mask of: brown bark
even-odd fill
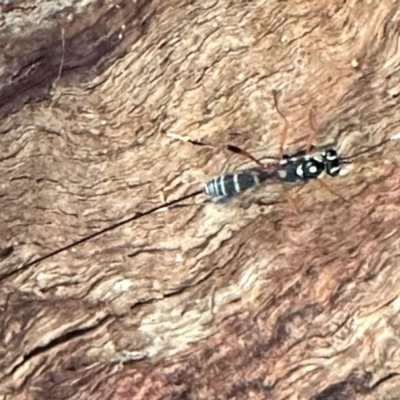
[[[37,0],[19,0],[0,6],[0,249],[0,353],[0,396],[4,399],[399,399],[400,395],[399,230],[400,175],[397,169],[399,144],[391,142],[347,169],[345,176],[324,180],[331,189],[348,199],[347,204],[314,182],[289,191],[301,213],[297,216],[285,202],[261,210],[255,203],[246,209],[234,202],[225,206],[192,201],[192,205],[151,214],[37,264],[24,268],[26,262],[134,214],[198,189],[211,176],[243,165],[243,159],[215,150],[197,147],[167,137],[168,132],[218,145],[232,142],[256,154],[277,154],[282,122],[273,107],[271,89],[281,89],[280,105],[291,125],[286,146],[288,153],[305,145],[309,134],[307,111],[316,104],[317,144],[336,143],[343,155],[349,155],[399,132],[400,57],[398,48],[399,38],[400,2],[385,0],[364,2],[331,0],[293,1],[113,1],[41,2]],[[268,196],[269,186],[259,193]]]

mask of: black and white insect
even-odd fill
[[[285,116],[280,110],[278,105],[277,92],[273,91],[273,97],[276,110],[285,123],[280,135],[279,157],[264,157],[273,161],[267,163],[263,163],[244,149],[230,144],[223,146],[229,151],[252,160],[257,166],[235,172],[224,173],[209,180],[203,187],[203,192],[210,201],[217,203],[226,203],[244,192],[261,185],[277,183],[286,184],[304,184],[312,180],[316,180],[332,194],[347,202],[342,196],[333,191],[320,179],[325,175],[332,177],[338,177],[344,164],[350,164],[361,155],[381,146],[396,137],[387,140],[349,157],[342,157],[333,147],[319,152],[311,153],[316,133],[312,120],[315,107],[309,111],[309,120],[311,131],[305,150],[300,151],[292,155],[284,154],[283,149],[286,140],[289,124]],[[184,138],[178,135],[169,133],[168,136],[196,145],[215,148],[217,147],[198,141]],[[298,212],[288,193],[285,191],[285,196],[296,212]]]
[[[233,145],[225,145],[227,150],[245,157],[256,163],[255,167],[231,173],[225,173],[213,178],[206,183],[203,188],[179,198],[157,206],[143,212],[139,212],[119,222],[92,233],[58,249],[29,261],[10,274],[22,271],[49,258],[110,231],[150,214],[154,213],[160,210],[179,205],[186,200],[204,194],[213,202],[223,203],[244,192],[259,185],[272,183],[303,184],[321,177],[325,174],[334,177],[338,176],[343,165],[352,163],[354,159],[365,153],[369,153],[373,150],[392,140],[400,140],[400,133],[350,157],[342,157],[333,148],[317,153],[310,153],[313,139],[315,135],[315,130],[312,125],[312,109],[310,113],[311,134],[305,150],[292,155],[283,155],[283,147],[286,139],[288,127],[288,121],[278,108],[276,92],[273,92],[276,110],[285,122],[280,137],[280,152],[278,157],[264,157],[273,161],[264,164],[245,150]],[[186,139],[174,134],[167,135],[197,145],[214,147],[198,141]],[[289,195],[286,194],[287,199],[292,206],[297,211]],[[319,180],[331,193],[337,195]]]
[[[350,159],[341,157],[335,149],[329,149],[323,152],[310,155],[284,155],[282,159],[255,167],[234,172],[222,174],[211,179],[204,185],[203,190],[208,199],[216,203],[225,203],[237,196],[248,190],[264,184],[282,183],[291,184],[303,184],[321,177],[325,174],[334,177],[338,176],[343,165],[351,163]],[[240,151],[233,151],[239,154],[248,153],[241,149],[234,147]],[[229,145],[229,151],[235,146]]]
[[[338,176],[343,165],[351,162],[350,158],[345,158],[340,156],[335,149],[330,149],[318,153],[310,154],[313,139],[315,135],[315,130],[312,124],[312,109],[309,114],[312,135],[309,138],[306,149],[293,155],[289,155],[283,154],[283,149],[287,134],[289,124],[286,118],[280,110],[278,106],[277,93],[273,92],[275,107],[278,113],[282,118],[284,122],[284,126],[280,134],[280,153],[278,157],[264,157],[273,160],[267,163],[263,163],[245,150],[233,145],[226,145],[225,148],[229,151],[247,158],[253,161],[257,165],[253,168],[245,169],[237,172],[222,174],[211,179],[204,186],[203,190],[208,199],[217,203],[226,203],[232,198],[250,189],[260,185],[279,182],[292,184],[299,183],[303,184],[321,177],[325,174],[334,177]],[[172,134],[168,134],[168,136],[201,146],[215,147],[202,142],[183,138],[178,135]]]

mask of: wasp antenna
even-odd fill
[[[342,158],[342,164],[351,164],[355,162],[353,161],[352,161],[346,158]]]
[[[273,96],[275,109],[276,111],[284,121],[284,125],[280,133],[279,152],[279,160],[283,159],[284,154],[283,153],[283,149],[285,145],[287,137],[287,133],[289,128],[289,123],[286,117],[279,108],[278,101],[281,93],[276,90],[272,90],[272,94]]]
[[[393,140],[397,140],[397,138],[393,139],[393,138],[397,136],[397,135],[394,135],[394,136],[388,139],[386,139],[379,143],[375,145],[368,147],[368,148],[343,159],[344,163],[350,163],[351,161],[352,160],[360,156],[361,155],[369,153],[374,150],[379,148],[380,147]],[[400,139],[400,134],[397,134],[399,135],[398,139]]]

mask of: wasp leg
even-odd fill
[[[326,183],[319,179],[318,180],[319,184],[333,195],[341,199],[343,202],[348,203],[350,202],[339,194],[332,190]]]
[[[238,154],[251,160],[255,162],[259,167],[264,168],[264,164],[260,162],[260,161],[245,150],[233,145],[229,145],[229,144],[225,146],[228,150],[236,154]]]
[[[278,114],[280,115],[284,122],[284,125],[280,133],[279,154],[279,159],[283,159],[283,154],[284,156],[283,150],[287,137],[287,135],[289,124],[287,119],[284,114],[280,111],[278,104],[278,95],[277,91],[274,90],[272,93],[273,95],[275,108]]]
[[[237,146],[228,144],[222,147],[233,153],[240,155],[249,159],[256,163],[256,164],[262,168],[264,168],[264,164],[262,162],[252,155],[247,151]],[[190,139],[188,139],[179,135],[171,133],[167,133],[167,136],[176,139],[193,144],[193,145],[209,147],[216,149],[221,149],[221,147],[216,146],[199,141]]]
[[[284,188],[283,189],[283,194],[285,198],[296,215],[300,215],[300,213],[295,203],[295,202],[291,196],[290,196],[288,191]]]
[[[316,106],[312,106],[309,112],[309,122],[311,130],[310,134],[307,141],[306,150],[306,154],[309,154],[311,150],[313,147],[313,143],[315,140],[317,132],[313,123],[313,116],[316,110]]]

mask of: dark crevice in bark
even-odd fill
[[[67,23],[61,23],[51,31],[42,31],[35,43],[30,34],[26,37],[14,38],[14,45],[9,54],[5,52],[5,59],[13,69],[6,68],[0,78],[0,82],[10,82],[0,86],[0,118],[19,109],[25,103],[40,101],[51,98],[51,88],[58,77],[62,60],[61,77],[64,85],[77,85],[89,81],[102,72],[118,58],[124,56],[130,46],[146,33],[155,14],[154,6],[155,1],[141,0],[130,4],[122,2],[102,13],[93,25],[77,27],[75,31],[69,32]],[[64,50],[61,30],[65,28]],[[18,58],[14,57],[19,47],[22,51]],[[11,38],[0,38],[0,43],[4,43]],[[128,28],[124,30],[119,29],[123,24]],[[42,38],[51,38],[46,40]]]

